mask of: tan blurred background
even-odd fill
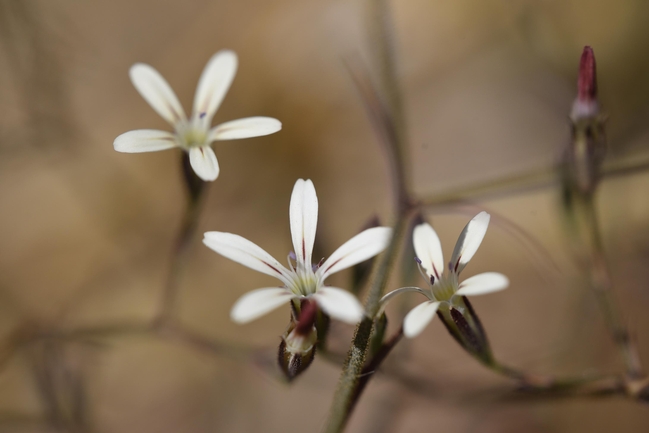
[[[306,176],[314,181],[320,201],[318,248],[326,255],[351,236],[375,213],[387,224],[391,219],[387,163],[342,60],[352,55],[369,60],[363,0],[116,1],[102,2],[0,0],[0,336],[4,340],[0,376],[0,431],[72,431],[71,424],[53,422],[53,401],[61,402],[81,432],[316,432],[325,421],[340,369],[320,357],[291,387],[281,382],[272,360],[289,312],[283,309],[243,327],[228,319],[230,306],[243,292],[270,284],[271,279],[220,257],[200,244],[202,231],[219,230],[242,234],[281,259],[289,252],[288,203],[294,180]],[[569,138],[568,112],[574,95],[578,61],[583,45],[592,45],[597,56],[601,100],[608,114],[609,159],[643,153],[649,141],[649,4],[645,0],[445,1],[392,1],[398,62],[411,142],[412,179],[421,196],[551,165]],[[509,275],[511,289],[473,300],[499,357],[511,365],[543,373],[619,372],[623,370],[594,301],[581,282],[562,229],[556,190],[545,190],[437,209],[430,215],[448,255],[463,224],[482,207],[511,220],[537,241],[533,245],[497,219],[465,275],[491,270]],[[485,370],[461,351],[436,319],[419,338],[403,344],[385,367],[403,374],[377,374],[349,424],[349,432],[645,432],[649,427],[649,409],[624,399],[531,401],[512,397],[510,383]],[[84,328],[149,323],[158,308],[185,199],[176,151],[131,155],[114,152],[111,141],[131,128],[168,128],[132,87],[127,70],[134,62],[146,62],[160,70],[188,109],[201,70],[211,54],[226,47],[239,54],[239,72],[214,122],[255,115],[273,116],[283,121],[283,130],[273,136],[215,144],[222,174],[211,186],[179,291],[175,313],[180,322],[203,337],[256,349],[248,361],[143,333],[58,338],[56,333]],[[625,318],[636,332],[641,353],[649,363],[649,267],[649,173],[604,182],[599,198],[606,249]],[[8,353],[15,331],[24,327],[54,333]],[[334,345],[345,350],[352,329],[336,323]],[[331,283],[347,285],[349,274],[340,274]]]

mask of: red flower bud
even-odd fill
[[[599,108],[597,98],[597,87],[596,64],[593,49],[589,46],[585,46],[583,50],[580,62],[578,81],[578,94],[576,99],[573,104],[571,118],[575,121],[588,117],[596,117],[599,113]]]

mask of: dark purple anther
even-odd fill
[[[207,113],[206,112],[202,112],[199,114],[199,118],[202,119],[206,116]]]
[[[433,285],[434,285],[435,281],[435,277],[431,275],[430,278],[430,284]]]
[[[318,270],[322,265],[325,259],[324,256],[317,264],[312,266],[313,273],[314,272]]]
[[[294,260],[295,262],[296,260],[296,255],[292,250],[288,255],[290,259]]]
[[[415,261],[420,265],[422,265],[422,261],[417,257],[414,257]]]

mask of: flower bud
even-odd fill
[[[442,309],[438,310],[438,314],[451,334],[465,350],[482,362],[490,365],[493,361],[493,357],[487,337],[479,318],[466,297],[462,297],[454,301],[455,305],[451,306],[447,309]]]
[[[310,300],[306,300],[302,302],[301,311],[297,322],[292,320],[287,330],[282,337],[278,353],[278,362],[281,369],[287,379],[291,381],[309,367],[315,356],[317,337],[317,333],[315,325],[318,311],[316,303]]]
[[[572,120],[576,122],[582,119],[596,117],[599,113],[599,107],[597,97],[597,87],[596,64],[593,49],[589,46],[585,46],[583,50],[580,62],[578,82],[578,94],[573,104],[571,115]]]
[[[596,66],[594,53],[591,47],[586,46],[583,50],[580,62],[579,75],[577,86],[577,97],[574,101],[570,117],[572,122],[572,139],[563,156],[563,177],[564,195],[570,199],[571,194],[576,193],[581,195],[593,193],[598,183],[600,167],[606,153],[606,143],[604,125],[605,118],[600,113],[599,105],[597,97],[597,85]]]

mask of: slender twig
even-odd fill
[[[444,192],[433,194],[420,200],[422,206],[434,206],[447,205],[465,201],[514,195],[559,185],[561,181],[557,166],[480,182],[475,184]],[[626,158],[610,162],[602,167],[601,175],[605,179],[631,175],[649,170],[649,155],[641,155],[634,158]]]

